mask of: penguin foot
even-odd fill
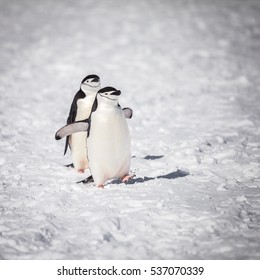
[[[94,181],[92,175],[90,175],[90,176],[83,180],[76,183],[81,183],[86,184],[95,182]]]
[[[85,169],[78,169],[77,172],[82,173],[84,173]]]
[[[128,181],[134,177],[136,175],[134,174],[129,174],[121,178],[122,182],[124,182],[124,183]]]

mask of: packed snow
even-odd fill
[[[1,0],[0,23],[1,60],[0,105],[0,258],[5,259],[260,259],[260,135],[260,1],[256,0],[198,0],[136,0],[132,1],[110,0],[51,1],[15,0],[9,1]],[[112,86],[121,90],[120,105],[133,108],[134,116],[128,121],[132,144],[131,172],[137,175],[127,185],[116,180],[108,181],[104,189],[97,189],[94,184],[76,184],[89,175],[88,171],[81,175],[65,165],[71,163],[70,153],[63,157],[64,141],[55,141],[54,133],[65,124],[73,97],[85,76],[93,73],[100,75],[102,86]]]

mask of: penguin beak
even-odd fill
[[[118,96],[122,93],[120,92],[122,91],[118,90],[114,92],[109,95],[114,95]]]
[[[94,82],[99,82],[101,80],[97,77],[96,77],[91,81]]]

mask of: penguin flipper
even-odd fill
[[[88,131],[89,127],[89,121],[87,118],[86,120],[80,121],[75,122],[67,125],[58,130],[55,135],[55,139],[58,140],[59,140],[74,133],[86,131]]]
[[[122,109],[124,114],[125,118],[131,119],[133,115],[133,110],[130,108],[127,107]]]

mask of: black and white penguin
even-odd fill
[[[88,118],[91,112],[91,109],[97,93],[100,88],[100,80],[99,76],[93,74],[87,76],[82,80],[81,84],[80,89],[76,94],[71,105],[69,115],[67,120],[67,124],[70,124],[76,121],[84,120],[84,119]],[[86,138],[86,132],[80,132],[82,133],[72,134],[66,138],[64,154],[65,155],[67,151],[68,145],[71,150],[71,154],[74,167],[78,172],[84,172],[84,170],[88,168],[88,162],[86,150],[87,149]]]
[[[103,187],[105,182],[110,179],[119,178],[124,182],[133,177],[129,173],[131,157],[131,143],[129,131],[126,118],[132,118],[132,109],[128,108],[121,109],[118,100],[121,92],[112,87],[106,87],[98,91],[89,118],[83,121],[77,121],[58,130],[55,136],[56,140],[58,140],[73,133],[85,131],[87,134],[87,159],[88,157],[90,171],[95,183],[99,187]]]

